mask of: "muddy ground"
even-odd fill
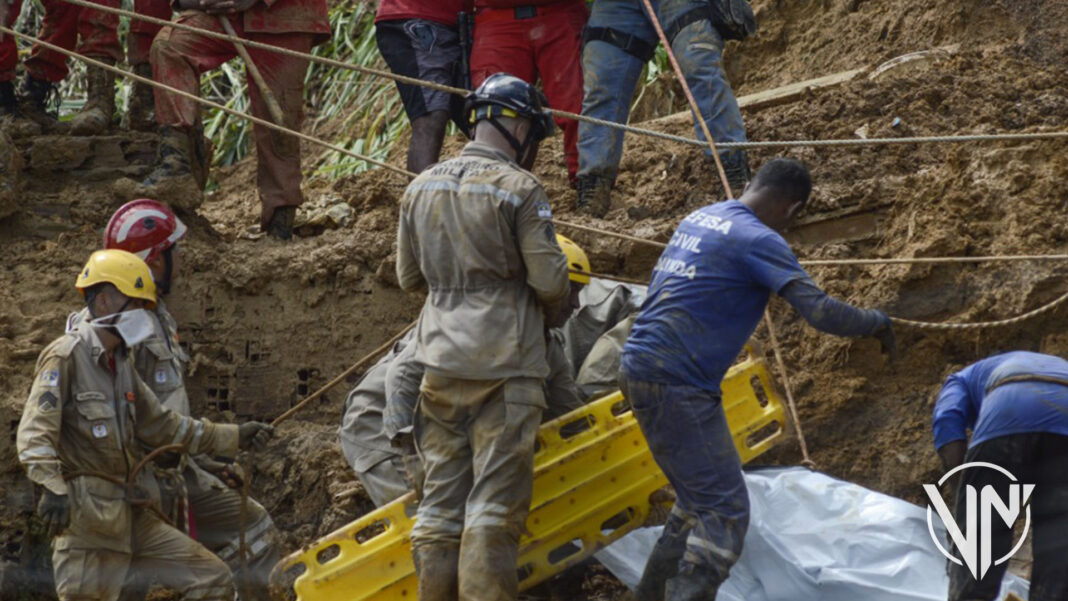
[[[194,356],[189,378],[193,405],[205,416],[227,419],[272,418],[413,320],[422,302],[395,287],[392,258],[397,203],[406,182],[382,170],[343,180],[309,180],[306,187],[309,203],[352,207],[343,227],[311,226],[289,244],[248,235],[258,214],[252,160],[214,173],[220,185],[188,219],[192,231],[183,246],[183,277],[168,303],[182,325],[182,342]],[[1055,1],[903,0],[754,1],[762,29],[756,40],[728,47],[727,69],[740,95],[848,69],[871,66],[906,52],[959,43],[954,55],[808,94],[788,104],[745,114],[753,140],[900,136],[1063,129],[1067,116],[1068,7]],[[1066,251],[1068,159],[1061,141],[759,151],[751,154],[754,166],[777,154],[802,159],[812,170],[817,187],[803,223],[789,236],[801,258],[837,258],[1050,253]],[[3,562],[27,562],[24,529],[34,495],[14,459],[14,432],[39,350],[62,331],[65,316],[80,305],[73,283],[77,270],[98,243],[109,213],[130,197],[124,178],[138,178],[151,160],[152,136],[124,135],[93,140],[16,138],[18,153],[4,164],[21,166],[17,202],[0,201],[0,242],[7,258],[0,269],[0,526]],[[839,340],[808,329],[784,303],[773,301],[772,308],[811,455],[820,470],[919,503],[924,484],[940,475],[930,436],[930,410],[941,380],[955,369],[994,352],[1015,349],[1068,354],[1067,307],[1012,327],[963,332],[899,329],[899,361],[889,365],[871,340]],[[1012,317],[1068,292],[1064,264],[1004,263],[983,265],[822,267],[811,271],[825,289],[854,303],[916,320],[964,322]],[[278,440],[262,455],[242,459],[256,473],[252,493],[272,511],[290,549],[341,526],[371,507],[361,493],[334,503],[333,496],[358,485],[340,454],[335,432],[344,391],[339,387],[279,430]],[[612,211],[603,221],[573,214],[558,139],[550,141],[538,164],[558,217],[665,242],[683,214],[719,196],[712,169],[699,149],[630,136]],[[649,248],[578,232],[566,232],[588,249],[596,271],[646,278],[658,254]],[[621,588],[600,570],[589,568],[566,575],[552,588],[560,599],[615,598]],[[760,462],[796,464],[801,456],[792,438]],[[651,126],[678,134],[693,134],[685,118],[667,118]],[[27,597],[48,583],[20,583],[19,592]],[[402,165],[404,147],[398,144],[391,162]],[[446,155],[457,152],[463,141],[449,140]]]

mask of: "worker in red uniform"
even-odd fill
[[[392,71],[397,74],[454,87],[467,87],[464,72],[468,54],[459,26],[460,14],[473,12],[472,0],[382,0],[375,17],[376,41],[380,52]],[[396,85],[412,128],[407,157],[407,169],[417,174],[438,161],[447,125],[450,117],[464,130],[468,124],[463,123],[463,97],[397,81]]]
[[[118,15],[83,8],[60,0],[43,0],[44,16],[38,37],[44,41],[111,65],[124,60],[123,51],[117,35]],[[55,124],[55,116],[49,114],[48,107],[56,92],[56,85],[69,74],[67,56],[35,43],[25,64],[26,76],[19,94],[19,110],[25,116],[43,125]],[[71,133],[82,135],[101,133],[109,127],[114,113],[115,83],[114,73],[101,68],[89,66],[87,71],[88,87],[87,102],[70,123]],[[95,0],[99,5],[119,8],[119,0]]]
[[[582,31],[588,16],[585,0],[475,0],[476,17],[474,42],[470,62],[472,85],[477,86],[492,73],[506,72],[532,84],[539,76],[550,107],[574,113],[580,113],[583,96],[583,75],[581,67]],[[564,148],[569,179],[574,186],[578,165],[577,137],[578,123],[570,119],[556,119],[556,124],[564,131]]]
[[[15,37],[0,33],[0,116],[14,114],[17,104],[14,82],[16,77],[16,70],[18,59],[18,52]],[[9,28],[13,27],[21,12],[22,0],[10,0],[12,2],[0,1],[0,24]]]
[[[136,75],[151,79],[153,74],[150,58],[151,45],[162,26],[139,19],[131,19],[129,34],[127,40],[127,62]],[[156,128],[156,122],[154,112],[154,92],[151,86],[135,82],[129,99],[128,116],[129,129],[144,131]],[[169,21],[173,13],[169,0],[134,0],[134,11],[139,14]]]
[[[223,29],[217,15],[226,14],[238,35],[246,39],[304,53],[328,39],[331,32],[325,0],[176,0],[176,6],[181,12],[176,22],[220,33]],[[300,139],[255,124],[254,134],[258,167],[257,180],[261,205],[260,230],[279,239],[290,239],[296,208],[303,202]],[[193,94],[199,93],[201,74],[216,68],[237,55],[234,43],[167,26],[157,35],[151,49],[151,58],[155,79],[171,87]],[[165,193],[164,179],[193,176],[195,150],[202,137],[197,127],[199,120],[199,103],[156,88],[155,93],[156,119],[162,130],[158,166],[144,183],[150,193]],[[308,65],[308,60],[249,47],[248,51],[285,115],[285,127],[300,131],[303,119],[303,84]],[[272,119],[260,89],[250,80],[248,84],[252,114],[267,121]],[[205,178],[197,178],[201,187]]]

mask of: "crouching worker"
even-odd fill
[[[425,369],[414,427],[416,445],[426,471],[423,497],[411,536],[420,601],[453,599],[514,600],[518,594],[517,561],[519,540],[531,502],[535,437],[545,403],[543,382],[547,375],[544,315],[553,315],[569,295],[567,260],[556,241],[549,201],[539,181],[529,171],[541,142],[553,129],[552,120],[544,110],[544,97],[528,83],[506,74],[494,74],[468,97],[466,108],[474,125],[474,138],[458,157],[427,168],[410,184],[404,195],[399,216],[397,277],[404,290],[430,289],[416,329],[416,359]]]
[[[143,487],[149,475],[141,471],[134,482],[125,483],[145,456],[141,442],[156,446],[183,444],[188,452],[233,458],[240,448],[263,447],[273,432],[270,426],[253,421],[237,426],[192,419],[164,408],[134,370],[128,351],[145,340],[153,331],[148,311],[156,305],[156,288],[147,265],[133,254],[118,249],[95,252],[79,274],[76,286],[83,295],[91,317],[47,346],[38,359],[36,376],[17,431],[17,451],[30,479],[44,488],[37,512],[53,544],[53,567],[59,601],[115,601],[130,571],[154,573],[160,583],[181,593],[185,599],[203,601],[233,601],[234,591],[229,568],[207,549],[170,525],[148,503]]]

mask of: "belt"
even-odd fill
[[[483,8],[479,8],[476,13],[476,21],[484,22],[489,22],[523,20],[530,19],[545,15],[550,7],[554,7],[561,4],[573,4],[575,0],[559,0],[548,4],[532,5],[526,5],[507,8],[489,7]]]

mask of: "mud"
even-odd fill
[[[406,181],[383,170],[340,180],[308,179],[307,199],[320,204],[348,203],[352,222],[339,229],[315,227],[288,244],[258,237],[254,163],[250,160],[213,174],[219,185],[187,219],[192,229],[182,248],[182,278],[168,303],[182,326],[182,341],[193,357],[189,380],[195,412],[219,419],[271,418],[331,378],[415,318],[422,300],[397,290],[392,274],[397,204]],[[756,0],[761,36],[728,49],[726,63],[740,95],[850,68],[870,66],[907,52],[958,43],[961,49],[950,58],[809,94],[794,103],[745,114],[753,140],[924,135],[1064,128],[1068,113],[1066,60],[1068,12],[1062,2],[957,0],[854,0],[803,2]],[[1068,162],[1062,141],[760,151],[751,154],[754,166],[778,154],[799,158],[810,166],[817,186],[803,223],[789,236],[802,258],[840,258],[1065,252]],[[899,361],[889,365],[873,341],[836,339],[810,330],[782,301],[771,305],[809,448],[820,470],[915,502],[940,472],[931,443],[930,410],[940,382],[951,371],[995,351],[1016,349],[1068,354],[1067,307],[1020,325],[992,330],[951,332],[899,329]],[[133,193],[116,182],[145,173],[154,148],[139,134],[94,142],[78,163],[84,142],[14,140],[23,169],[14,204],[0,193],[0,238],[7,259],[0,273],[0,466],[2,561],[13,563],[31,551],[22,539],[34,495],[14,459],[14,432],[39,350],[62,331],[64,317],[81,302],[72,286],[76,272],[98,241],[108,215]],[[1011,317],[1049,301],[1068,290],[1065,265],[1016,263],[991,265],[827,267],[812,270],[819,284],[839,297],[900,316],[929,321],[973,321]],[[371,507],[364,494],[334,496],[358,486],[337,448],[336,432],[344,385],[279,429],[278,439],[265,454],[241,458],[254,471],[253,494],[270,509],[290,548],[333,530]],[[558,138],[547,143],[536,170],[544,179],[558,217],[665,242],[681,216],[720,195],[710,164],[699,149],[629,136],[614,206],[604,221],[574,214]],[[659,253],[649,248],[578,232],[566,232],[589,251],[594,271],[646,278]],[[563,575],[546,595],[559,599],[618,599],[623,589],[598,567]],[[798,463],[801,452],[791,438],[761,462]],[[677,134],[693,135],[689,124],[669,119],[655,125]],[[458,151],[463,140],[447,140],[445,157]],[[404,145],[397,145],[390,162],[403,165]],[[101,160],[123,154],[124,167]],[[684,107],[649,108],[650,116]]]

